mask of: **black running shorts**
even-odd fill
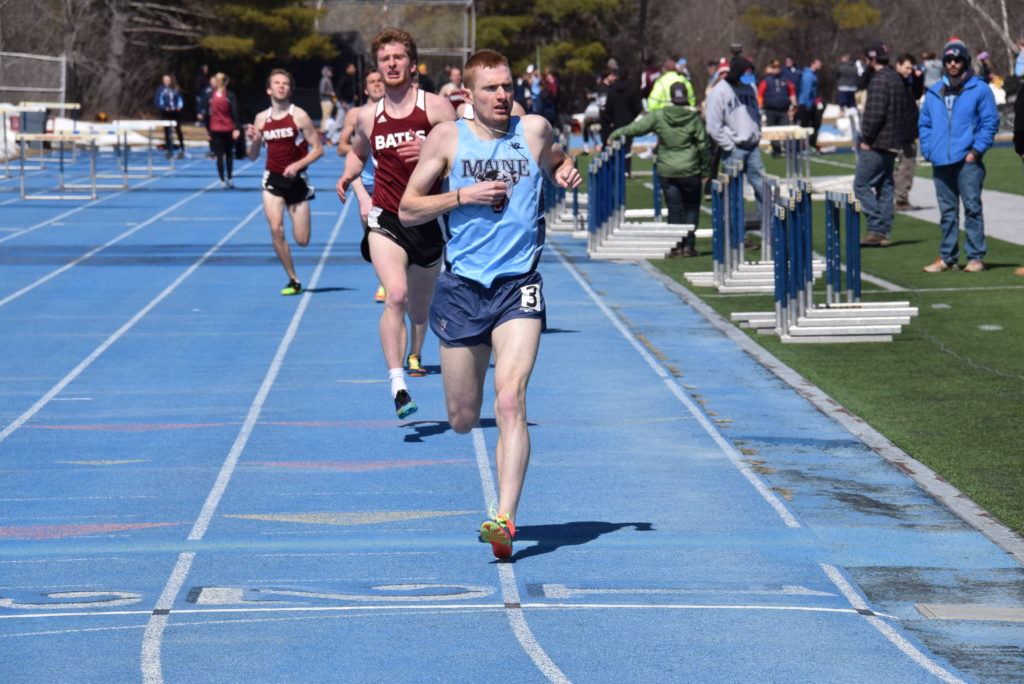
[[[435,265],[442,256],[444,245],[440,224],[435,220],[416,226],[406,227],[401,224],[396,213],[374,206],[367,217],[366,231],[361,244],[362,257],[367,261],[371,261],[368,242],[368,233],[373,232],[384,236],[396,243],[406,251],[410,263],[426,268]]]
[[[304,171],[291,178],[265,170],[262,185],[263,189],[276,196],[281,197],[285,200],[285,204],[289,206],[310,200],[315,197],[315,188],[309,185],[306,173]]]

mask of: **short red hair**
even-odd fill
[[[463,81],[468,85],[477,69],[488,68],[494,68],[502,66],[509,67],[509,62],[505,56],[495,51],[485,49],[477,52],[472,55],[466,63],[463,72]]]

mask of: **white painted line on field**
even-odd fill
[[[843,576],[836,567],[826,564],[820,564],[821,568],[849,602],[856,611],[866,611],[871,614],[861,613],[865,620],[901,651],[922,668],[939,679],[950,684],[966,684],[963,680],[939,665],[913,645],[890,625],[879,618],[877,614],[870,610],[866,603]]]
[[[206,187],[162,210],[153,216],[103,244],[91,250],[6,297],[0,300],[1,307],[70,269],[87,260],[96,254],[132,235],[147,226],[160,219],[169,213],[198,197],[217,185],[217,183],[211,183]]]
[[[4,441],[14,432],[34,416],[93,363],[101,355],[168,296],[187,278],[204,263],[257,214],[263,210],[261,206],[254,209],[159,294],[102,343],[85,359],[48,391],[31,407],[19,416],[0,432],[0,442]]]
[[[250,407],[247,417],[218,474],[217,478],[187,539],[191,541],[200,541],[204,536],[258,419],[270,390],[275,381],[312,296],[310,290],[316,287],[340,230],[352,204],[347,202],[336,223],[306,290],[303,295],[260,387]],[[143,639],[142,650],[142,668],[143,680],[148,684],[159,684],[163,682],[160,655],[163,634],[167,625],[170,609],[185,577],[195,554],[183,554],[179,558],[179,562],[167,583],[147,626]]]
[[[669,372],[660,364],[636,338],[621,320],[601,299],[560,251],[555,253],[562,264],[622,335],[662,380],[671,393],[678,399],[719,447],[731,462],[776,512],[787,527],[798,528],[802,526],[785,505],[752,470],[735,447],[725,439],[697,405],[674,380]]]
[[[541,672],[551,682],[559,684],[569,684],[569,680],[542,648],[530,629],[524,617],[517,586],[515,574],[511,563],[499,562],[497,566],[506,615],[516,638],[523,649]],[[473,444],[486,506],[489,509],[496,507],[498,499],[486,444],[480,426],[472,430]]]
[[[159,176],[141,182],[129,188],[104,197],[94,200],[58,215],[52,218],[24,229],[19,229],[18,232],[0,238],[0,243],[20,236],[51,224],[58,222],[62,219],[106,201],[118,197],[127,193],[131,190],[147,185],[170,175],[173,171],[169,171]],[[184,166],[178,171],[180,171],[199,162],[192,162]]]
[[[840,404],[815,385],[786,365],[709,306],[689,290],[646,262],[641,260],[640,267],[703,316],[712,325],[759,363],[813,404],[818,410],[831,418],[882,458],[908,475],[924,490],[1010,555],[1020,564],[1024,566],[1024,539],[1016,532],[1000,522],[934,471],[904,452],[887,438]]]

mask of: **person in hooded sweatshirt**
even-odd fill
[[[992,146],[999,124],[1000,116],[991,88],[972,70],[970,54],[964,42],[953,37],[943,48],[942,59],[945,73],[941,79],[926,91],[918,121],[921,152],[932,165],[937,201],[940,211],[941,238],[938,258],[922,270],[932,273],[959,269],[959,204],[963,204],[967,262],[963,270],[969,272],[983,272],[986,249],[981,192],[986,171],[982,156]]]
[[[658,136],[657,166],[668,212],[668,224],[690,224],[692,228],[669,253],[671,258],[696,256],[695,233],[700,213],[702,179],[710,175],[710,157],[704,124],[697,108],[688,105],[689,94],[685,84],[678,82],[670,87],[670,105],[651,112],[641,119],[611,132],[610,139],[636,136],[653,132]]]
[[[610,139],[611,132],[632,122],[643,111],[642,102],[639,89],[635,86],[630,78],[623,74],[611,79],[607,89],[607,95],[601,115],[602,121],[602,131],[605,135],[605,140]],[[626,167],[627,175],[631,175],[632,149],[632,137],[630,134],[625,141],[626,153]]]
[[[742,55],[737,55],[732,58],[728,75],[711,89],[706,104],[706,119],[707,133],[721,149],[721,161],[724,168],[732,159],[741,164],[755,195],[758,217],[762,209],[762,188],[765,172],[759,149],[761,133],[760,123],[761,119],[756,92],[752,86],[755,81],[754,65]]]

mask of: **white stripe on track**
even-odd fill
[[[890,625],[878,617],[878,614],[866,615],[861,616],[915,663],[934,676],[949,684],[966,684],[964,681],[935,662],[901,635]],[[828,564],[819,564],[825,573],[849,602],[855,610],[870,610],[867,604],[850,584],[842,575],[836,567]]]
[[[567,684],[571,682],[546,653],[532,633],[523,614],[514,571],[512,564],[500,561],[497,566],[506,615],[512,628],[513,633],[523,649],[541,672],[551,682],[559,684]],[[497,495],[489,457],[481,428],[477,427],[472,430],[473,444],[486,506],[489,509],[497,505]]]
[[[731,462],[776,512],[787,527],[798,528],[802,526],[785,505],[742,459],[741,455],[734,446],[724,438],[697,405],[673,379],[669,372],[648,352],[621,320],[599,297],[596,293],[560,251],[556,253],[561,263],[605,315],[662,380],[671,393],[682,403],[710,437],[714,440]]]
[[[335,225],[314,272],[294,314],[261,385],[251,405],[247,416],[219,472],[216,480],[187,539],[191,541],[198,541],[203,538],[259,417],[267,397],[276,379],[312,296],[308,289],[316,286],[352,203],[346,203]],[[182,553],[177,564],[162,593],[145,631],[142,646],[142,673],[145,684],[159,684],[163,682],[161,658],[162,637],[169,618],[169,612],[159,614],[155,611],[169,611],[179,591],[194,558],[195,553]]]
[[[102,343],[87,357],[47,392],[31,407],[19,416],[0,432],[0,443],[5,440],[51,401],[58,394],[81,374],[102,354],[175,290],[179,285],[206,261],[257,214],[263,210],[261,206],[253,210],[166,288]]]
[[[0,238],[0,243],[7,241],[51,224],[78,212],[84,210],[101,203],[128,193],[130,190],[142,187],[172,174],[170,171],[155,177],[154,177],[141,182],[136,185],[107,196],[93,200],[76,208],[67,211],[57,216],[29,227],[7,236]],[[199,162],[195,161],[186,166],[182,167],[182,170]],[[21,201],[19,197],[10,201]]]
[[[124,232],[100,246],[89,251],[79,257],[19,290],[0,300],[0,307],[29,292],[39,286],[88,259],[96,254],[130,236],[211,189],[219,186],[219,181],[208,184],[208,186],[164,209],[145,221]]]

